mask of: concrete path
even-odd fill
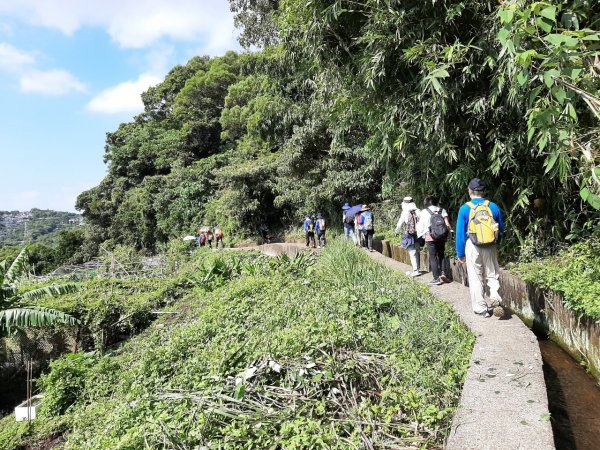
[[[528,327],[515,315],[505,320],[479,317],[472,312],[468,288],[458,283],[451,283],[440,286],[431,286],[430,290],[437,298],[452,305],[460,318],[477,336],[458,411],[455,416],[446,446],[450,450],[504,450],[523,449],[548,450],[555,449],[550,419],[546,389],[542,368],[542,359],[537,339]],[[370,254],[372,258],[393,269],[405,273],[411,267],[375,252]],[[427,284],[432,278],[429,273],[414,280]]]

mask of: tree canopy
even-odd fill
[[[491,196],[507,212],[511,246],[517,250],[533,234],[541,250],[550,251],[565,240],[584,239],[598,233],[600,192],[599,170],[600,4],[587,0],[557,1],[378,1],[261,1],[231,0],[231,7],[242,30],[242,44],[261,46],[261,51],[212,58],[198,57],[172,69],[163,82],[143,94],[145,111],[107,136],[105,159],[109,171],[100,185],[80,195],[77,205],[93,228],[96,241],[109,240],[151,250],[159,243],[193,230],[201,221],[241,236],[256,234],[260,224],[284,228],[294,224],[306,212],[337,214],[343,201],[364,202],[398,201],[407,193],[419,199],[436,192],[450,211],[465,200],[468,180],[477,175],[489,183]]]

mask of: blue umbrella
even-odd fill
[[[362,209],[362,205],[356,205],[352,207],[344,212],[345,217],[346,216],[353,217],[359,213],[360,213]]]

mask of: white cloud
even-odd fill
[[[144,48],[163,39],[169,39],[201,44],[207,53],[219,54],[229,49],[239,48],[236,42],[235,30],[228,0],[146,0],[142,2],[138,0],[1,0],[0,5],[0,14],[10,15],[30,24],[59,30],[68,36],[84,26],[102,27],[121,47],[132,48]]]
[[[151,86],[155,85],[161,82],[163,78],[150,74],[142,74],[135,80],[123,82],[115,86],[101,92],[88,103],[86,109],[92,112],[109,114],[128,113],[140,113],[143,109],[143,104],[140,95]]]
[[[58,69],[44,70],[36,69],[37,63],[35,54],[18,49],[10,44],[4,42],[0,42],[0,71],[6,72],[12,77],[18,78],[21,91],[28,93],[39,93],[51,95],[62,95],[73,91],[80,92],[86,92],[86,86],[73,75],[67,71]]]
[[[63,70],[53,69],[55,70],[41,71],[37,70],[28,72],[22,75],[19,80],[21,91],[31,93],[38,93],[50,95],[63,95],[73,91],[80,92],[86,92],[86,86],[74,76],[68,72]]]
[[[35,58],[32,54],[22,51],[7,43],[0,42],[0,69],[9,72],[18,72],[26,67],[34,64]]]

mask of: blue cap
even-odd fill
[[[342,206],[342,210],[347,210],[351,208],[350,204],[347,202]]]

